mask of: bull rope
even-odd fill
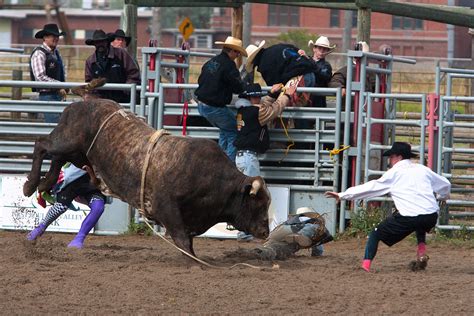
[[[140,191],[140,205],[141,211],[145,214],[144,198],[145,190],[145,180],[151,154],[158,140],[164,135],[169,135],[169,133],[163,129],[160,129],[155,132],[150,138],[148,142],[148,146],[147,151],[145,158],[144,164],[142,170],[141,184]]]

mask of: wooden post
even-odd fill
[[[357,41],[364,41],[368,44],[370,45],[370,40],[371,18],[371,10],[368,8],[359,8],[358,10],[357,31],[358,32],[357,37]]]
[[[21,100],[22,98],[22,88],[20,87],[12,87],[12,95],[11,99],[14,100]],[[13,70],[12,73],[12,80],[22,81],[22,70]],[[11,112],[11,119],[14,120],[20,120],[21,118],[21,112]]]
[[[137,5],[133,4],[125,4],[123,10],[123,24],[122,26],[127,36],[131,36],[131,40],[129,45],[127,49],[131,56],[136,60],[137,52],[137,24],[138,18],[137,9]]]
[[[244,7],[240,6],[232,9],[232,36],[239,39],[242,39],[243,31],[243,8]],[[239,69],[242,64],[242,57],[238,57],[235,61]]]
[[[251,12],[251,3],[245,3],[243,6],[243,27],[242,25],[243,32],[243,36],[242,40],[244,47],[246,47],[252,43],[251,34],[252,21]]]

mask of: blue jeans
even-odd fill
[[[244,174],[248,176],[254,177],[255,176],[260,176],[260,166],[258,158],[258,156],[253,153],[251,153],[247,151],[238,151],[237,154],[235,162],[238,170],[242,172]]]
[[[233,162],[235,161],[236,153],[236,149],[234,143],[237,137],[237,129],[236,114],[226,107],[218,107],[210,106],[199,101],[198,106],[198,110],[201,116],[205,117],[212,125],[219,128],[219,145],[222,149]]]
[[[61,101],[62,97],[58,94],[40,94],[39,96],[39,100],[42,101]],[[45,121],[47,123],[58,123],[60,118],[61,114],[57,113],[44,113]]]

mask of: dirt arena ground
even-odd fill
[[[185,257],[156,237],[137,236],[89,236],[86,249],[72,251],[65,248],[73,235],[46,233],[34,246],[24,241],[25,233],[0,231],[0,313],[4,315],[49,314],[134,314],[141,315],[178,313],[183,314],[311,314],[315,313],[357,315],[365,314],[452,315],[472,315],[474,307],[474,249],[471,244],[458,246],[448,243],[428,244],[430,259],[427,271],[413,272],[408,270],[408,262],[414,258],[415,248],[413,242],[407,240],[391,248],[381,245],[371,274],[359,269],[365,241],[354,239],[329,243],[325,248],[325,256],[312,259],[307,251],[302,251],[294,258],[272,264],[237,257],[240,248],[254,248],[256,243],[240,243],[230,240],[223,241],[199,238],[195,239],[195,250],[199,257],[219,266],[229,266],[240,261],[268,267],[262,270],[240,267],[220,269],[205,268],[189,262]]]

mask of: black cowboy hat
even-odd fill
[[[86,39],[85,43],[88,45],[94,45],[95,42],[107,40],[106,41],[112,42],[114,39],[114,37],[107,34],[102,30],[100,29],[98,29],[94,31],[91,39]]]
[[[47,35],[63,36],[67,33],[63,32],[60,32],[58,27],[57,24],[46,24],[43,29],[39,31],[35,34],[35,38],[39,39],[45,37],[43,36]]]
[[[126,36],[125,32],[121,29],[118,29],[114,32],[116,33],[108,33],[106,34],[110,36],[114,39],[118,37],[124,38],[126,42],[126,46],[128,46],[131,40],[131,36]]]
[[[396,155],[400,155],[405,159],[413,158],[417,157],[417,154],[413,153],[411,150],[411,145],[405,142],[394,142],[391,149],[384,152],[382,156],[389,156],[393,154]]]
[[[252,83],[248,85],[247,86],[245,90],[245,91],[238,95],[239,98],[259,97],[265,96],[269,93],[265,91],[262,91],[260,84],[256,83]]]

